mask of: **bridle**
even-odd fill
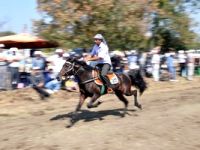
[[[69,69],[66,70],[65,68],[64,76],[67,77],[67,80],[71,79],[70,78],[68,74],[71,70],[72,72],[72,73],[75,77],[77,75],[80,70],[81,70],[82,66],[80,66],[76,71],[74,67],[75,67],[75,63],[73,62],[74,63],[69,62],[65,62],[65,63],[70,65]],[[94,77],[96,78],[89,79],[80,83],[81,84],[85,84],[93,81],[99,77]]]
[[[66,76],[66,77],[70,75],[68,75],[71,70],[73,74],[75,76],[76,76],[80,70],[81,68],[80,66],[77,71],[76,69],[75,71],[75,63],[73,62],[74,63],[69,62],[65,62],[65,63],[70,65],[68,69],[66,70],[65,68],[64,76]]]

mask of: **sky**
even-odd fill
[[[0,22],[4,21],[6,22],[0,29],[0,31],[12,31],[16,33],[20,33],[24,31],[25,25],[27,29],[26,32],[31,33],[32,33],[32,20],[35,19],[39,19],[40,17],[39,13],[38,13],[36,8],[37,6],[36,0],[0,0]]]
[[[36,20],[40,18],[40,14],[38,12],[36,8],[37,6],[37,0],[0,0],[0,22],[5,21],[7,21],[6,22],[3,27],[0,28],[0,31],[12,31],[16,33],[21,33],[24,31],[25,25],[27,29],[26,32],[31,33],[32,33],[32,20]],[[191,15],[192,19],[193,17],[195,21],[199,23],[199,25],[193,29],[200,35],[200,12],[195,15]]]

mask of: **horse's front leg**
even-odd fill
[[[75,110],[75,112],[78,112],[81,108],[84,102],[87,97],[82,93],[80,93],[79,100],[79,102]]]
[[[95,103],[94,105],[94,102],[101,96],[98,94],[94,94],[91,98],[91,99],[87,105],[88,108],[92,108],[96,107],[102,103],[98,102],[100,103]]]
[[[80,93],[79,102],[75,110],[72,114],[70,121],[70,124],[66,127],[70,127],[73,126],[73,125],[76,121],[78,111],[80,110],[86,98],[87,98],[84,94]]]

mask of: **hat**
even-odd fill
[[[54,52],[59,53],[63,53],[63,49],[56,49],[56,51]]]
[[[15,51],[15,52],[19,50],[17,49],[19,48],[14,47],[10,48],[10,51]]]
[[[54,66],[50,65],[47,67],[47,70],[54,70]]]
[[[179,50],[178,52],[179,54],[183,54],[184,52],[184,50]]]
[[[185,52],[187,53],[194,53],[196,51],[192,49],[187,51]]]
[[[159,46],[155,46],[157,47],[154,47],[151,51],[152,54],[156,54],[160,52],[161,47]]]
[[[165,53],[165,57],[169,57],[170,55],[170,53]]]
[[[64,52],[63,57],[70,57],[69,53],[65,53]]]
[[[103,40],[104,39],[102,35],[100,34],[96,34],[94,37],[94,39],[99,39]]]
[[[31,68],[34,70],[39,70],[41,68],[36,66]]]
[[[42,55],[42,52],[40,51],[36,51],[35,50],[34,55]]]
[[[138,52],[135,50],[131,50],[131,54],[136,54]]]
[[[2,48],[6,46],[4,44],[0,44],[0,48]]]

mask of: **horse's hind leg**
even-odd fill
[[[122,91],[115,91],[115,94],[119,99],[120,100],[124,103],[126,109],[128,106],[128,101],[127,100],[121,92]]]
[[[130,93],[126,93],[126,96],[130,96],[134,95],[134,105],[140,109],[142,109],[142,105],[140,104],[139,103],[137,99],[137,90],[131,90]]]

